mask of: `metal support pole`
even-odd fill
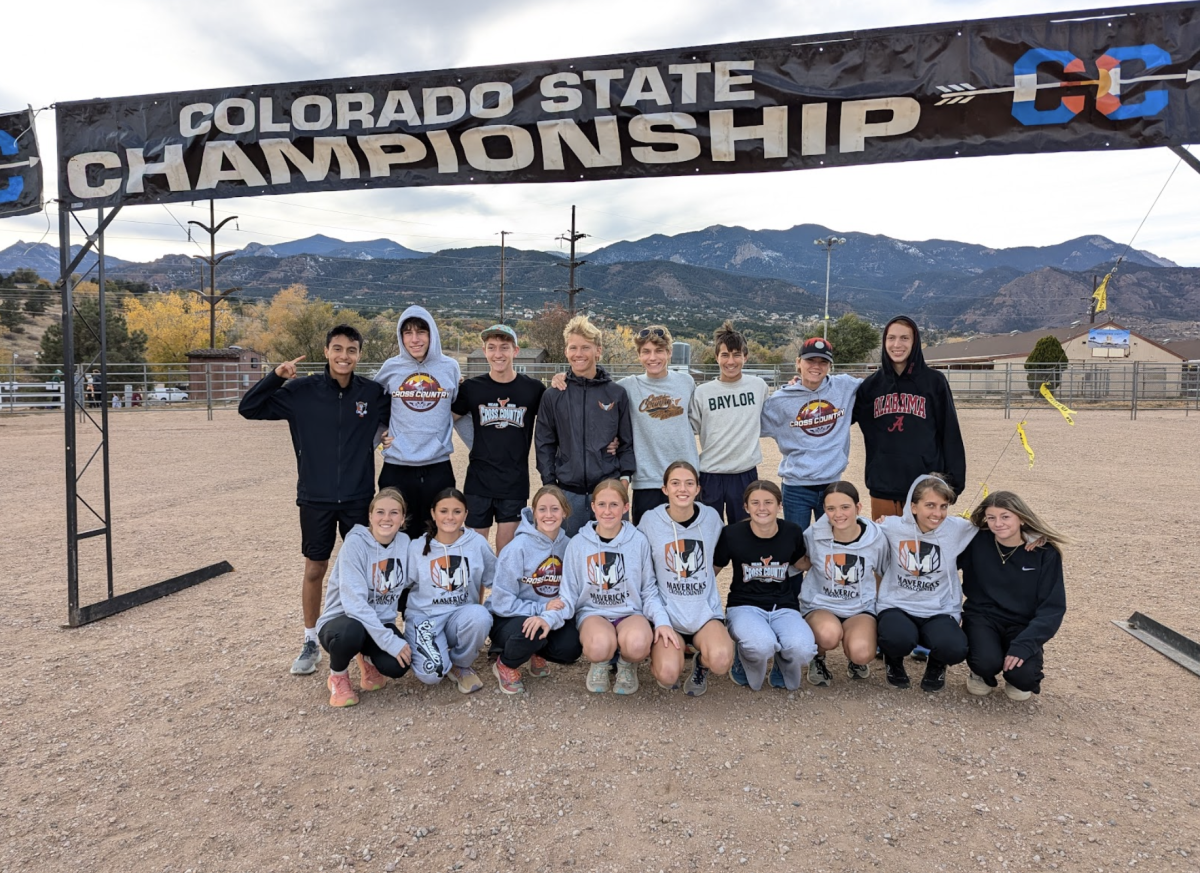
[[[111,531],[111,499],[110,476],[108,372],[107,353],[106,282],[104,258],[104,233],[99,233],[96,243],[98,262],[99,301],[99,319],[98,332],[100,348],[99,358],[100,366],[100,403],[103,505],[103,522],[108,597],[112,598],[114,593],[113,576],[113,553]],[[104,225],[104,211],[101,207],[97,212],[97,227]]]
[[[1012,362],[1007,362],[1006,367],[1005,398],[1005,419],[1011,419],[1012,377]]]
[[[212,362],[206,360],[205,365],[206,399],[207,413],[207,420],[212,421],[213,417],[212,386],[211,370]]]
[[[73,282],[68,261],[70,257],[70,218],[64,203],[59,202],[59,260],[62,284],[61,302],[62,306],[63,360],[64,377],[73,380],[69,390],[64,393],[65,490],[66,509],[68,613],[70,622],[74,625],[79,609],[78,512],[77,503],[76,406],[76,382],[80,377],[75,364]]]
[[[827,246],[827,270],[825,288],[824,315],[823,316],[823,338],[827,340],[828,336],[829,310],[830,276],[831,278],[831,265],[832,243]]]
[[[1138,408],[1138,392],[1139,370],[1139,362],[1134,361],[1132,367],[1131,412],[1131,419],[1136,421]]]

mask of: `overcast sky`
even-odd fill
[[[720,224],[782,229],[804,222],[910,240],[953,239],[996,247],[1050,244],[1093,233],[1128,244],[1161,190],[1165,188],[1134,244],[1186,266],[1200,266],[1200,177],[1165,148],[1132,151],[977,158],[704,178],[663,178],[548,185],[399,189],[218,200],[218,215],[238,214],[238,227],[221,231],[223,247],[276,243],[320,233],[352,241],[386,237],[421,251],[498,243],[497,230],[513,231],[508,244],[530,249],[552,249],[569,225],[571,204],[578,205],[578,230],[590,234],[584,249],[657,233],[674,234]],[[531,61],[861,29],[1089,8],[1087,3],[1056,0],[931,0],[719,3],[711,0],[610,0],[477,2],[388,0],[210,1],[188,4],[143,0],[115,0],[106,4],[56,0],[5,5],[6,34],[52,34],[69,52],[40,43],[36,56],[9,55],[0,82],[0,112],[78,99]],[[207,205],[133,208],[117,219],[107,237],[107,251],[121,259],[148,260],[167,253],[199,253],[179,225],[207,216]],[[45,215],[0,220],[0,249],[19,240],[56,242],[53,204]],[[54,197],[54,111],[46,110],[37,119],[41,149],[47,160],[47,199]]]

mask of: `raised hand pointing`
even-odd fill
[[[287,379],[294,378],[297,374],[297,369],[296,364],[303,360],[305,356],[302,355],[291,361],[283,362],[275,368],[275,373],[282,378]]]

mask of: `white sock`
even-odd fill
[[[348,674],[348,670],[339,671],[335,671],[331,670],[330,673],[334,676],[344,676]]]
[[[316,628],[310,628],[306,627],[304,633],[304,638],[305,642],[312,642],[317,643],[319,642]]]

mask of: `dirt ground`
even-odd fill
[[[941,695],[889,690],[878,661],[867,683],[848,683],[841,653],[831,653],[832,688],[753,693],[716,678],[703,699],[660,690],[642,667],[642,690],[629,699],[586,693],[583,666],[559,668],[520,697],[503,697],[492,682],[469,699],[447,684],[427,690],[409,676],[344,711],[327,706],[325,660],[314,677],[287,674],[300,641],[298,524],[287,425],[245,422],[231,412],[127,410],[113,415],[112,462],[118,591],[134,589],[226,558],[236,572],[84,628],[66,630],[62,423],[55,414],[0,417],[3,512],[0,709],[0,871],[623,871],[709,870],[806,871],[1200,870],[1200,680],[1110,624],[1138,610],[1200,639],[1196,533],[1200,528],[1200,418],[1180,413],[1084,412],[1072,428],[1050,409],[1031,414],[1027,433],[1038,456],[1032,469],[1000,410],[963,413],[971,482],[1015,490],[1077,542],[1066,554],[1069,609],[1063,629],[1048,647],[1044,693],[1025,704],[966,695],[964,666],[954,667]],[[104,597],[100,540],[83,544],[84,603]],[[861,483],[862,451],[856,432],[849,475]],[[95,438],[80,428],[81,458],[90,454]],[[774,446],[764,442],[765,472],[774,470]]]

